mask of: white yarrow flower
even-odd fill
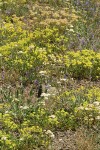
[[[0,52],[0,57],[2,57],[2,54]]]
[[[48,73],[45,71],[40,71],[39,74],[44,75]]]
[[[18,54],[23,54],[24,52],[23,51],[19,51]]]
[[[47,94],[48,93],[53,96],[57,94],[57,90],[56,87],[51,87],[47,90]]]
[[[8,111],[5,111],[5,114],[8,114]]]
[[[84,108],[85,107],[82,106],[78,107],[78,110],[84,110]]]
[[[21,101],[17,98],[14,98],[13,101],[14,102],[18,102]]]
[[[25,110],[29,108],[28,106],[20,106],[21,109]]]
[[[0,139],[3,140],[5,141],[7,138],[8,137],[4,136]]]
[[[39,102],[40,105],[45,106],[45,101],[41,101],[43,102]]]
[[[96,120],[100,120],[100,116],[98,116],[97,115]]]
[[[55,115],[51,115],[50,117],[49,115],[49,118],[53,118],[53,119],[57,117]]]
[[[48,135],[52,138],[56,137],[55,136],[51,130],[47,130],[46,133]]]
[[[24,111],[25,110],[29,108],[28,106],[23,106]]]
[[[74,32],[74,30],[73,29],[69,29],[70,32]]]
[[[20,141],[23,141],[24,139],[25,138],[20,138]]]
[[[61,78],[60,81],[66,81],[66,78]]]
[[[98,101],[96,101],[92,103],[96,106],[99,106],[100,104],[100,102]]]
[[[70,25],[71,28],[73,28],[73,25]]]
[[[30,45],[29,47],[30,49],[34,49],[34,45]]]
[[[41,97],[47,97],[51,95],[48,93],[43,93],[42,92]]]

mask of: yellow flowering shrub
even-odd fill
[[[65,56],[65,59],[66,67],[68,71],[72,76],[76,78],[80,78],[81,80],[81,78],[94,79],[92,80],[99,79],[100,77],[100,54],[95,52],[92,50],[84,50],[80,51],[75,52],[77,53],[73,52],[67,52],[67,60]]]

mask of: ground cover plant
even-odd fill
[[[100,65],[99,28],[99,23],[100,3],[98,0],[94,1],[94,0],[89,1],[85,0],[77,1],[49,0],[29,0],[15,1],[7,0],[3,1],[1,0],[0,3],[0,150],[20,150],[24,149],[31,150],[59,150],[63,149],[76,150],[100,150]]]

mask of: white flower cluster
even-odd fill
[[[23,54],[25,52],[22,51],[20,51],[16,53],[20,54]]]
[[[61,78],[60,81],[66,81],[68,79],[64,78]]]
[[[49,94],[53,96],[57,94],[57,90],[56,87],[50,87],[47,91]]]
[[[55,136],[51,130],[47,130],[46,132],[47,136],[48,134],[50,138],[54,139],[55,137]]]
[[[94,106],[99,106],[100,104],[100,102],[98,101],[96,101],[94,102],[93,103]]]
[[[44,76],[48,73],[45,71],[40,71],[39,74],[43,76]]]
[[[55,115],[51,115],[51,116],[48,117],[51,118],[53,119],[57,117]]]
[[[20,100],[18,98],[14,98],[12,102],[19,102]]]
[[[47,105],[45,103],[45,101],[40,101],[42,102],[39,102],[40,107],[42,105],[43,106]]]
[[[43,93],[42,92],[41,97],[44,97],[44,99],[49,99],[47,98],[51,95],[48,93]]]
[[[5,136],[4,136],[0,139],[6,141],[7,137]]]
[[[20,106],[21,109],[25,110],[29,108],[27,105],[25,106]]]
[[[0,52],[0,57],[2,57],[2,54]]]

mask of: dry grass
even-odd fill
[[[97,145],[96,142],[96,134],[92,132],[94,131],[88,131],[83,128],[79,129],[76,131],[75,139],[76,145],[76,149],[79,150],[99,150]]]

